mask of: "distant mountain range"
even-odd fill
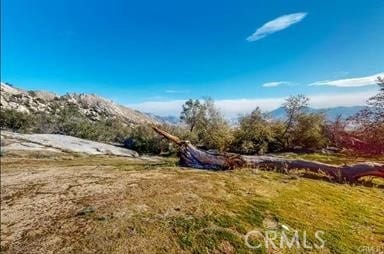
[[[180,118],[176,116],[171,115],[167,116],[161,116],[151,113],[144,113],[146,114],[153,119],[154,119],[159,122],[164,123],[176,125],[180,123]]]
[[[343,119],[345,119],[354,115],[360,111],[368,107],[364,106],[356,106],[344,107],[340,106],[340,107],[327,108],[323,108],[317,109],[309,107],[305,108],[304,111],[308,113],[321,113],[325,114],[326,119],[331,121],[336,119],[340,114]],[[286,117],[286,113],[283,107],[280,107],[268,113],[270,114],[272,118],[277,119],[285,119]]]

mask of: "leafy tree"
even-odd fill
[[[182,111],[180,116],[180,120],[189,126],[190,133],[191,132],[193,132],[194,128],[200,123],[204,121],[205,109],[203,105],[201,104],[199,100],[195,100],[189,99],[190,100],[186,101],[182,107]]]
[[[298,119],[298,117],[302,114],[304,109],[308,106],[309,98],[303,95],[300,94],[296,96],[290,96],[283,105],[283,107],[286,112],[287,119],[285,124],[285,128],[281,138],[283,143],[284,147],[289,148],[291,147],[290,132],[292,131],[293,127]]]
[[[297,121],[294,127],[291,134],[292,138],[292,144],[308,149],[317,149],[322,148],[327,146],[328,142],[326,131],[326,126],[325,115],[319,114],[311,113],[313,114],[302,114],[297,117]]]
[[[216,149],[222,151],[227,150],[232,140],[232,134],[231,129],[228,123],[224,118],[221,113],[216,107],[213,100],[210,98],[205,98],[203,103],[203,107],[205,114],[200,123],[197,130],[197,134],[200,140],[206,148],[211,149]]]
[[[213,100],[210,98],[205,98],[202,103],[200,100],[188,100],[183,106],[180,118],[189,128],[191,134],[190,136],[195,139],[198,144],[208,149],[217,149],[222,151],[227,149],[231,143],[232,135],[230,126],[216,107]]]
[[[239,127],[235,130],[234,135],[234,140],[232,144],[232,151],[245,154],[251,154],[267,152],[269,149],[269,145],[274,142],[274,131],[271,123],[267,121],[266,117],[259,108],[257,108],[251,112],[251,114],[243,116],[239,118]]]

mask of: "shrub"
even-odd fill
[[[269,151],[269,145],[274,139],[274,132],[271,124],[267,122],[266,118],[259,108],[256,108],[251,114],[240,117],[239,122],[239,127],[235,130],[234,135],[234,140],[231,146],[231,150],[235,152],[247,154],[263,153]]]
[[[329,142],[326,133],[326,124],[324,115],[320,114],[301,114],[297,119],[297,121],[294,126],[292,132],[290,133],[293,145],[308,149],[319,149],[327,146]]]
[[[0,128],[4,129],[8,129],[13,131],[26,132],[30,131],[33,126],[34,126],[35,122],[35,120],[33,116],[29,114],[24,112],[20,112],[12,109],[1,109],[0,114]]]
[[[176,148],[167,140],[163,138],[153,131],[151,127],[143,125],[141,125],[133,128],[127,139],[124,142],[124,146],[128,148],[136,151],[142,154],[172,154],[176,152]],[[162,126],[161,128],[167,131],[173,132],[168,130],[169,126]]]
[[[220,111],[216,107],[213,100],[209,98],[205,98],[202,103],[198,100],[194,101],[190,99],[184,103],[180,118],[189,129],[190,133],[189,137],[193,139],[198,145],[207,149],[215,149],[223,151],[228,149],[232,141],[233,136],[232,131],[227,121],[223,117]]]

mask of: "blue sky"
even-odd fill
[[[244,1],[129,1],[111,0],[107,1],[63,0],[3,0],[1,11],[1,80],[26,89],[46,89],[62,94],[68,92],[94,93],[110,98],[119,103],[163,115],[176,114],[180,111],[180,105],[185,99],[212,96],[227,116],[248,111],[259,105],[266,110],[277,107],[288,95],[302,93],[311,97],[313,107],[361,104],[378,90],[372,81],[376,75],[384,72],[384,0],[347,0],[298,1],[294,0]]]

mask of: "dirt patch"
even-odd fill
[[[36,253],[56,249],[68,245],[69,239],[75,240],[77,235],[85,234],[92,227],[92,223],[86,223],[86,219],[90,214],[78,214],[81,209],[90,206],[94,209],[94,213],[102,219],[104,208],[116,207],[113,216],[119,216],[120,212],[117,206],[118,202],[126,199],[128,193],[131,197],[135,192],[137,196],[143,191],[140,187],[146,179],[163,179],[167,176],[159,172],[127,172],[111,171],[108,167],[80,166],[78,167],[50,168],[45,170],[27,169],[20,171],[3,173],[1,179],[1,221],[2,233],[1,246],[2,250],[12,253],[22,252],[28,249],[30,254],[33,249]],[[146,204],[132,204],[131,211],[124,210],[124,214],[145,211]]]

